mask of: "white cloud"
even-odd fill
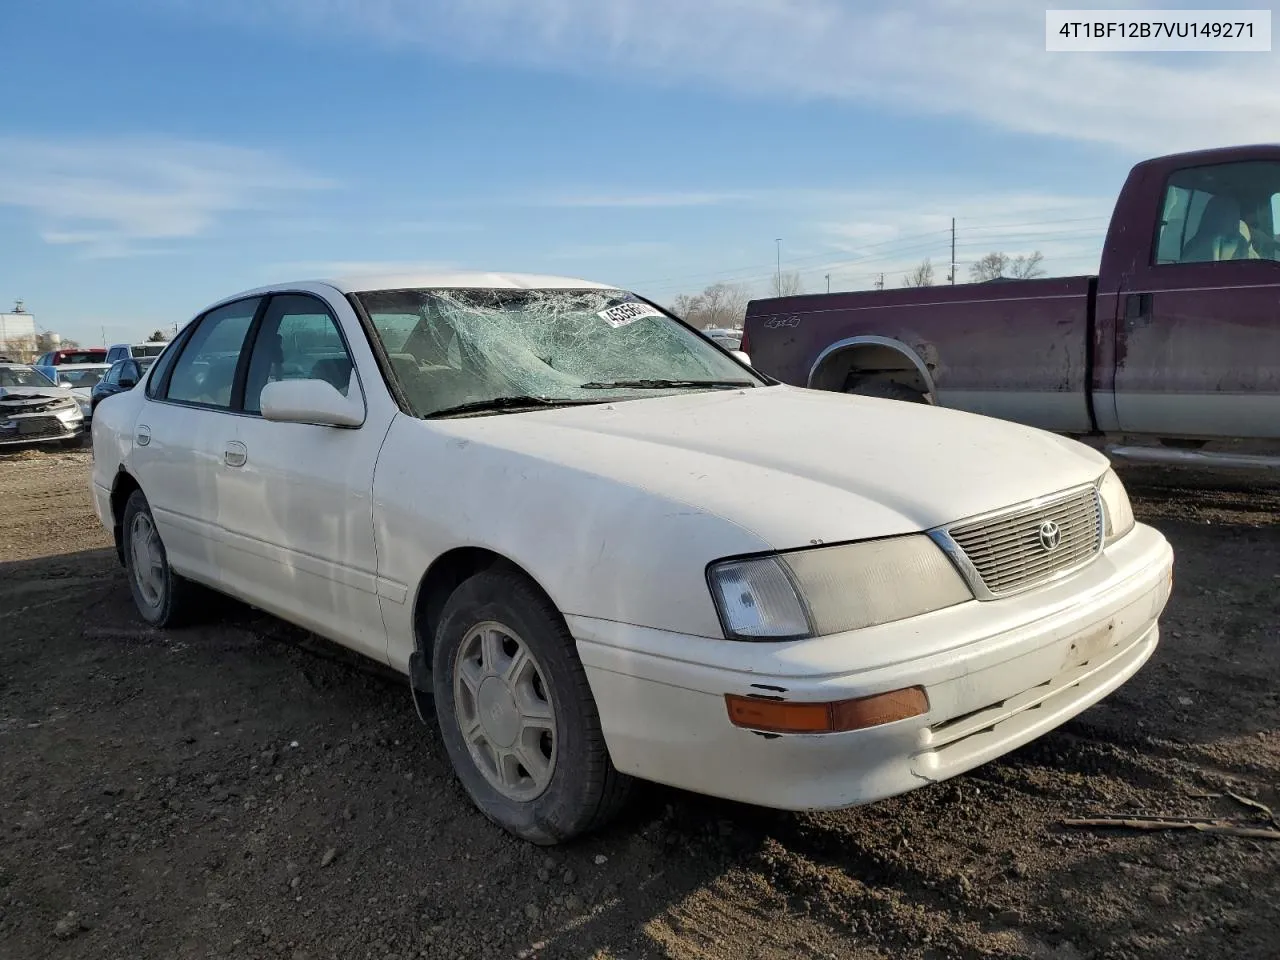
[[[205,234],[231,213],[268,208],[281,194],[330,186],[329,182],[301,171],[268,153],[221,144],[159,139],[70,141],[51,141],[29,138],[0,138],[0,204],[29,210],[40,235],[47,243],[77,246],[93,257],[127,256],[147,252],[164,252],[167,244]]]
[[[231,0],[195,6],[194,0],[161,0],[218,15],[341,36],[362,35],[398,48],[416,45],[464,58],[505,61],[562,71],[612,75],[630,81],[680,84],[692,81],[753,96],[844,99],[911,113],[958,116],[1012,131],[1106,144],[1141,154],[1280,137],[1279,61],[1265,54],[1111,55],[1045,52],[1044,6],[1020,0],[913,0],[874,6],[861,0],[329,0]],[[1126,8],[1143,7],[1143,0],[1127,0]]]

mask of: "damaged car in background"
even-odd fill
[[[60,443],[65,446],[77,446],[81,441],[84,419],[80,404],[70,390],[30,365],[0,362],[0,445]]]
[[[646,299],[610,286],[550,276],[444,273],[284,284],[244,292],[209,306],[184,328],[137,386],[96,410],[92,491],[98,516],[113,536],[140,616],[161,628],[195,615],[202,586],[234,596],[401,671],[420,716],[437,724],[457,776],[480,811],[513,834],[542,845],[566,841],[610,820],[637,778],[776,809],[831,809],[872,802],[963,773],[1053,729],[1122,685],[1153,655],[1171,585],[1173,554],[1163,535],[1135,520],[1123,485],[1099,452],[1044,431],[963,412],[780,385]]]

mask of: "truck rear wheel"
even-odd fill
[[[858,381],[851,378],[846,383],[843,392],[858,395],[909,402],[930,404],[932,402],[929,396],[909,386],[894,381],[873,379]]]

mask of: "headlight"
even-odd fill
[[[1127,493],[1120,479],[1112,469],[1108,469],[1099,483],[1099,490],[1103,505],[1104,515],[1104,539],[1108,545],[1129,533],[1135,525],[1135,519]]]
[[[787,640],[823,636],[913,617],[972,599],[971,591],[945,554],[925,535],[912,535],[715,563],[709,569],[709,582],[727,638],[751,640]]]

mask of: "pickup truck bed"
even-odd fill
[[[748,351],[756,367],[787,383],[829,390],[852,390],[860,380],[898,372],[919,374],[932,388],[928,391],[936,404],[1026,422],[1057,431],[1087,433],[1094,428],[1090,406],[1091,354],[1088,345],[1094,341],[1094,276],[783,298],[766,301],[774,311],[768,318],[752,313]],[[899,344],[907,344],[924,369],[907,372]],[[874,331],[892,332],[891,339]]]

